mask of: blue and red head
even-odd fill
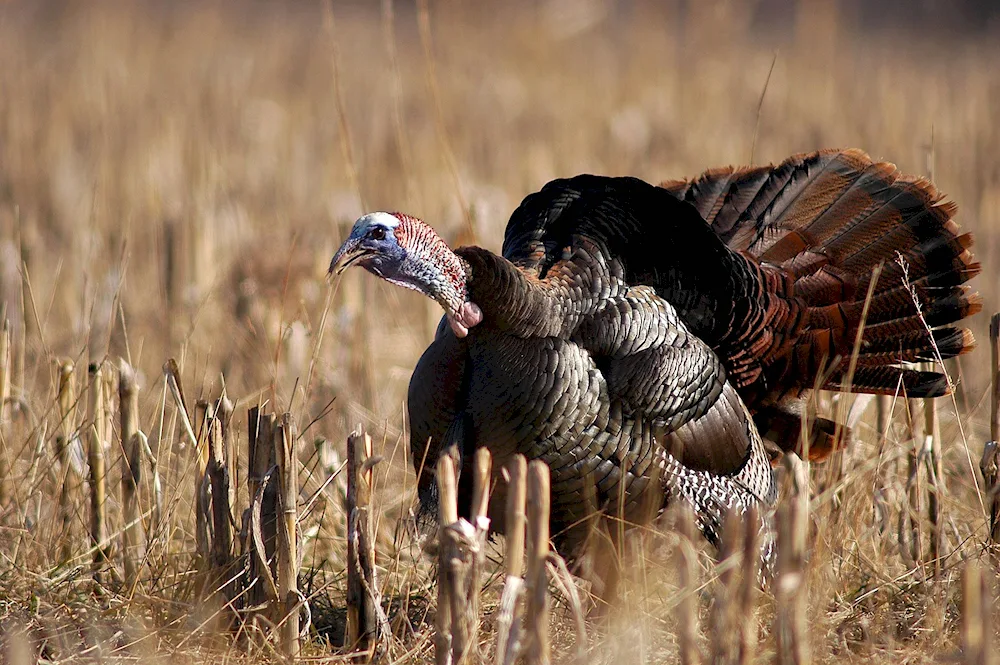
[[[468,334],[468,329],[482,321],[482,313],[476,305],[468,301],[466,268],[461,258],[455,254],[430,226],[418,219],[401,213],[373,212],[363,216],[356,221],[348,238],[334,256],[329,269],[330,274],[339,274],[352,265],[359,265],[375,275],[391,283],[418,291],[437,301],[444,309],[453,330],[460,338]]]

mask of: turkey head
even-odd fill
[[[332,259],[329,271],[330,275],[338,275],[352,265],[359,265],[375,275],[391,283],[420,292],[438,302],[444,309],[453,332],[461,338],[468,334],[469,329],[482,321],[482,312],[476,303],[469,300],[466,282],[467,266],[431,227],[419,219],[400,213],[374,212],[360,217],[353,226],[350,235]]]

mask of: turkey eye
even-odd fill
[[[370,235],[373,239],[379,241],[385,239],[386,232],[384,228],[376,227],[371,230]]]

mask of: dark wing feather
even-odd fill
[[[541,191],[526,198],[509,220],[503,247],[503,256],[527,274],[543,280],[570,257],[582,238],[600,249],[608,262],[620,265],[622,278],[629,285],[648,285],[673,306],[689,330],[714,350],[726,366],[728,380],[741,390],[760,381],[765,359],[791,336],[788,323],[800,321],[801,303],[781,297],[781,276],[764,271],[756,262],[728,248],[692,205],[679,200],[668,191],[633,178],[612,178],[584,175],[549,183]]]
[[[856,392],[893,393],[900,385],[912,396],[936,396],[948,391],[943,375],[911,369],[906,363],[968,352],[974,342],[969,331],[950,325],[980,310],[980,298],[962,285],[981,270],[969,251],[971,240],[951,219],[956,209],[926,180],[900,175],[892,164],[875,162],[858,150],[798,154],[779,164],[765,167],[712,169],[696,179],[651,186],[637,179],[584,176],[554,181],[524,200],[508,222],[503,255],[527,275],[544,283],[552,270],[561,270],[582,238],[600,248],[607,262],[619,265],[626,284],[647,285],[673,306],[690,331],[706,343],[721,360],[728,378],[761,421],[791,423],[787,400],[799,398],[823,374],[825,388],[840,389],[844,382],[875,266],[882,266],[861,339],[857,371],[849,388]]]

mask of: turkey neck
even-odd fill
[[[552,270],[545,280],[540,280],[516,266],[508,260],[480,247],[461,247],[455,252],[463,261],[466,273],[466,287],[469,300],[479,306],[483,313],[483,323],[501,331],[521,337],[567,337],[579,322],[581,313],[590,309],[595,299],[590,296],[590,285],[586,283],[590,272],[574,265],[572,269]]]

